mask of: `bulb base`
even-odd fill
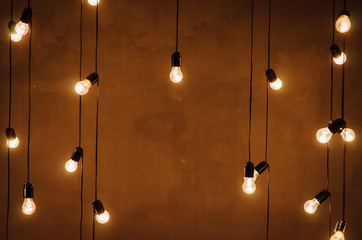
[[[257,171],[259,175],[263,173],[269,166],[267,162],[263,161],[261,162],[255,167],[255,171]]]
[[[11,141],[16,139],[16,137],[15,130],[12,128],[7,128],[6,130],[7,140]]]
[[[99,215],[104,213],[105,211],[105,209],[101,201],[99,200],[94,200],[92,204],[95,212]]]
[[[15,28],[16,24],[14,21],[10,21],[8,24],[8,27],[11,34],[16,34]]]
[[[34,198],[34,189],[32,184],[28,182],[29,183],[25,183],[23,189],[23,196],[24,200],[26,198]]]
[[[33,11],[30,7],[28,7],[24,9],[22,14],[21,17],[21,22],[29,24],[31,22]]]
[[[171,59],[172,67],[181,67],[181,54],[178,52],[174,52],[172,55]]]
[[[339,17],[345,15],[349,17],[350,17],[350,15],[349,11],[345,10],[343,10],[339,13]]]
[[[332,54],[333,58],[337,58],[340,57],[342,53],[341,52],[340,47],[339,49],[338,45],[334,44],[330,46],[330,51]]]
[[[267,69],[265,73],[266,73],[267,80],[270,82],[275,82],[277,79],[277,77],[273,69]]]
[[[76,162],[79,162],[81,157],[83,156],[83,149],[80,147],[76,147],[73,152],[70,159]]]
[[[93,72],[94,73],[91,73],[85,78],[90,81],[92,85],[98,81],[99,79],[99,75],[97,73]]]
[[[314,198],[319,202],[319,204],[323,203],[324,201],[330,197],[330,192],[327,191],[327,190],[323,190],[317,194]]]
[[[333,134],[338,133],[340,134],[343,130],[344,129],[346,128],[346,123],[342,118],[338,118],[338,119],[333,120],[329,122],[328,127],[328,128]]]
[[[342,220],[338,222],[337,221],[335,228],[334,232],[335,230],[335,232],[340,231],[343,233],[344,233],[347,227],[347,223],[343,220]]]
[[[254,165],[253,163],[249,161],[249,162],[246,163],[244,169],[244,177],[247,178],[253,178],[254,176]]]

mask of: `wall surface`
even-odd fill
[[[160,0],[131,0],[113,1],[101,0],[99,8],[99,50],[100,98],[98,195],[111,215],[110,223],[96,226],[96,239],[118,239],[141,240],[149,239],[196,240],[265,240],[267,174],[258,177],[256,194],[250,196],[242,193],[243,167],[248,158],[248,111],[250,63],[250,1],[240,0],[180,0],[179,50],[182,54],[184,79],[179,85],[169,81],[170,58],[175,46],[175,13],[176,1]],[[30,152],[30,181],[34,184],[37,209],[33,216],[24,216],[21,211],[23,185],[26,180],[28,96],[27,62],[28,56],[28,37],[13,45],[13,100],[12,123],[20,139],[20,146],[11,153],[10,239],[62,240],[79,238],[80,195],[80,170],[70,175],[63,167],[78,143],[78,108],[79,98],[74,91],[74,85],[79,79],[79,26],[80,0],[50,1],[32,1],[33,14],[32,65],[32,116]],[[312,217],[303,211],[303,204],[326,186],[326,146],[316,141],[315,132],[329,122],[330,47],[332,35],[332,0],[309,0],[301,1],[273,0],[271,47],[271,65],[283,82],[283,88],[277,92],[270,90],[269,149],[271,203],[270,214],[270,239],[317,240],[328,240],[328,204],[323,204]],[[347,3],[352,19],[352,28],[346,39],[347,56],[345,94],[345,118],[349,127],[356,131],[356,140],[347,146],[346,217],[348,224],[346,240],[361,240],[362,164],[362,84],[360,75],[362,50],[362,1],[354,0]],[[265,71],[267,67],[267,26],[268,0],[255,1],[254,81],[253,86],[251,156],[254,163],[264,160],[265,134]],[[0,131],[0,239],[5,239],[7,179],[7,151],[4,131],[8,124],[9,48],[7,24],[10,18],[10,1],[3,0],[0,9]],[[82,145],[84,149],[84,239],[92,239],[92,202],[94,198],[95,124],[96,89],[94,86],[82,100]],[[334,136],[330,142],[331,152],[330,169],[332,201],[332,226],[342,217],[342,163],[343,143],[340,136]],[[84,2],[83,77],[94,70],[95,8]],[[333,118],[341,117],[341,67],[335,67],[335,78]],[[28,1],[18,0],[14,2],[14,16],[17,20]],[[342,9],[342,0],[336,0],[336,13]],[[336,42],[342,46],[342,36],[336,33]]]

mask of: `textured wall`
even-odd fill
[[[113,1],[101,0],[100,7],[99,63],[100,85],[99,188],[99,197],[112,216],[108,225],[97,225],[97,239],[167,239],[178,240],[193,239],[222,240],[243,239],[248,240],[265,239],[266,176],[259,176],[256,194],[247,197],[241,190],[244,163],[247,159],[249,79],[250,1],[221,0],[180,0],[180,51],[183,57],[184,82],[176,86],[169,81],[170,57],[174,49],[175,1],[159,0],[131,0]],[[52,1],[33,1],[33,44],[31,164],[31,181],[35,187],[36,213],[31,217],[21,214],[22,186],[26,179],[27,98],[27,37],[13,45],[14,86],[13,91],[13,126],[21,140],[19,148],[11,151],[10,239],[24,238],[42,240],[78,239],[80,173],[68,174],[63,166],[78,142],[78,97],[73,90],[79,74],[79,0]],[[325,186],[326,147],[315,140],[315,131],[326,125],[329,119],[329,97],[331,25],[331,0],[315,1],[291,1],[273,0],[271,65],[283,81],[283,88],[279,92],[270,91],[270,122],[271,208],[270,239],[313,239],[320,240],[328,238],[328,207],[325,203],[313,217],[304,212],[303,204]],[[362,1],[347,1],[354,25],[347,38],[345,119],[357,134],[356,141],[348,144],[347,161],[347,239],[360,240],[362,188],[361,182],[362,86],[360,73],[362,50]],[[264,159],[265,117],[265,74],[267,59],[267,0],[255,2],[255,22],[254,91],[252,133],[252,161],[259,162]],[[94,87],[83,99],[84,188],[84,239],[91,239],[92,215],[91,203],[94,195],[95,114],[96,92]],[[0,130],[4,131],[7,126],[8,104],[8,31],[6,27],[10,17],[10,1],[3,0],[0,9],[1,32],[0,43]],[[333,197],[333,224],[341,218],[342,139],[336,136],[331,141],[331,190]],[[93,70],[94,55],[95,8],[84,4],[84,54],[83,77]],[[6,135],[2,133],[0,148],[0,239],[5,239],[7,160]],[[341,66],[335,69],[334,117],[340,117]],[[17,20],[28,1],[16,0],[14,8]],[[342,0],[337,0],[337,10],[342,9]],[[341,45],[341,37],[337,34],[336,41]]]

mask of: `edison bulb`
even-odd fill
[[[345,240],[344,235],[341,231],[336,231],[333,236],[329,239],[332,240]]]
[[[7,140],[7,146],[10,148],[17,148],[19,145],[19,140],[17,136],[14,140]]]
[[[96,217],[97,222],[101,223],[99,224],[104,224],[108,222],[110,217],[109,213],[105,210],[102,214],[97,214]]]
[[[244,177],[244,182],[242,186],[243,191],[247,194],[251,194],[255,192],[256,189],[256,185],[254,181],[254,178],[250,178]]]
[[[29,215],[33,214],[35,212],[36,208],[36,206],[33,200],[33,198],[25,198],[22,206],[22,210],[24,214]]]
[[[344,141],[350,142],[354,140],[355,136],[355,134],[353,130],[349,128],[345,128],[340,134],[342,137]]]
[[[337,65],[341,65],[345,63],[347,59],[347,57],[342,51],[340,56],[336,58],[334,56],[333,60]]]
[[[314,214],[315,213],[317,209],[320,204],[315,198],[311,200],[310,200],[306,202],[305,202],[304,206],[304,210],[308,213],[310,214]]]
[[[25,35],[28,33],[29,29],[29,25],[26,23],[24,23],[20,21],[15,27],[15,31],[18,33],[16,34]]]
[[[77,168],[77,162],[72,160],[73,159],[71,159],[67,161],[65,165],[65,167],[66,171],[71,172],[75,172]]]
[[[87,94],[88,91],[92,84],[91,83],[89,80],[85,79],[86,80],[80,81],[75,85],[75,89],[76,93],[80,95],[84,95]]]
[[[183,75],[181,69],[181,67],[172,67],[172,69],[169,76],[172,82],[177,83],[182,81]]]
[[[340,15],[335,24],[336,30],[341,33],[345,33],[349,31],[351,27],[351,22],[349,16],[345,15]]]
[[[100,0],[88,0],[88,3],[93,6],[97,6],[95,5],[99,4]]]
[[[329,127],[324,127],[326,128],[322,128],[317,131],[316,136],[317,140],[321,143],[325,143],[329,142],[329,141],[331,138],[333,134],[332,134],[328,128]]]
[[[274,90],[279,90],[282,86],[282,82],[278,77],[277,80],[273,82],[270,82],[270,87]]]
[[[11,40],[14,42],[18,42],[22,39],[22,35],[20,34],[14,33],[16,34],[11,34]]]

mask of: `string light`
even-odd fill
[[[75,88],[76,93],[80,95],[84,95],[87,94],[91,86],[98,81],[99,77],[99,76],[96,72],[89,74],[85,79],[76,83]]]
[[[11,40],[14,42],[18,42],[22,39],[22,35],[17,33],[15,29],[16,23],[14,21],[10,21],[8,24],[9,32],[10,30]]]
[[[9,128],[6,129],[7,141],[7,146],[10,148],[17,148],[19,145],[19,138],[16,136],[15,131],[14,129],[9,127]]]
[[[100,0],[88,0],[88,2],[91,6],[95,6],[99,4]]]
[[[34,202],[34,194],[33,185],[29,182],[25,184],[24,185],[23,197],[24,201],[22,206],[22,210],[25,215],[30,215],[34,213],[36,209],[36,206]]]
[[[316,211],[319,205],[323,203],[324,201],[330,197],[330,193],[326,190],[323,190],[317,194],[312,200],[306,201],[306,203],[304,205],[304,209],[307,213],[312,214],[314,214]]]
[[[316,134],[316,137],[319,142],[323,143],[327,143],[335,133],[339,133],[342,137],[344,141],[350,142],[354,140],[355,136],[355,134],[353,130],[349,128],[346,128],[346,123],[342,118],[338,118],[329,122],[328,126],[324,128],[319,129]]]
[[[110,218],[110,214],[105,209],[101,201],[100,200],[96,200],[92,203],[94,210],[94,211],[96,214],[96,219],[98,223],[103,224],[107,223],[108,222]]]
[[[270,87],[274,90],[279,90],[282,86],[282,81],[278,78],[277,77],[274,71],[275,70],[269,69],[267,69],[266,72],[267,80],[269,81]]]
[[[32,16],[33,12],[33,10],[29,7],[28,7],[24,9],[22,14],[21,17],[20,21],[16,24],[15,29],[16,33],[22,35],[26,35],[29,31],[29,24],[31,21]]]
[[[348,11],[345,10],[341,12],[335,24],[336,30],[341,33],[345,33],[349,31],[351,28],[351,24],[350,15]]]
[[[340,220],[342,221],[337,222],[334,230],[334,233],[330,239],[331,240],[342,240],[346,239],[344,237],[344,233],[346,229],[347,225],[347,224],[344,220]]]
[[[333,58],[333,60],[337,65],[341,65],[345,63],[347,59],[347,58],[346,54],[341,51],[339,47],[335,44],[334,44],[330,46],[330,50],[332,54]]]
[[[244,169],[244,182],[242,186],[242,190],[247,194],[252,194],[255,192],[256,188],[255,180],[254,175],[254,164],[250,161],[246,163]]]
[[[65,165],[65,169],[69,172],[73,172],[76,171],[77,167],[77,165],[83,155],[83,149],[80,147],[76,147],[73,152],[71,156],[70,160],[67,161]]]
[[[181,69],[181,55],[178,51],[178,25],[179,7],[179,1],[177,0],[176,15],[176,51],[172,54],[171,59],[171,64],[172,68],[169,76],[171,81],[175,83],[178,83],[182,81],[183,77],[183,75]]]

